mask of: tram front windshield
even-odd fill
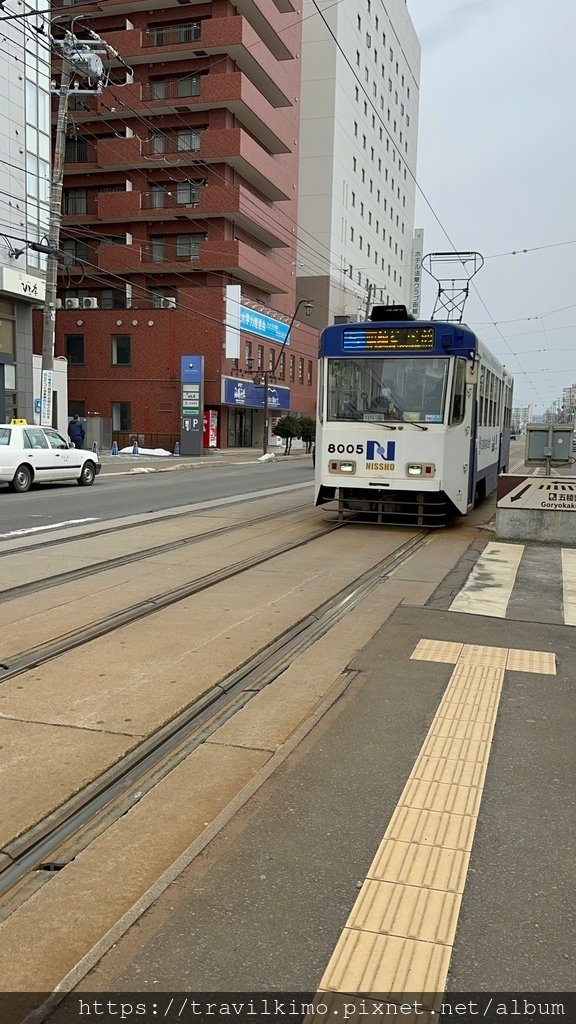
[[[374,357],[367,359],[329,359],[328,366],[327,420],[332,421],[369,421],[396,420],[429,423],[441,423],[444,417],[449,362],[448,358],[404,357],[380,359]]]

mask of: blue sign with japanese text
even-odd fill
[[[236,378],[223,378],[223,395],[222,400],[225,404],[238,407],[255,408],[264,408],[264,387],[255,385],[252,381]],[[289,412],[291,391],[287,388],[268,385],[268,407],[271,413],[276,409]]]
[[[285,342],[288,347],[291,339],[287,339],[288,331],[288,325],[279,321],[274,318],[251,309],[240,304],[240,329],[257,335],[268,340],[281,343]]]

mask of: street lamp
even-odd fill
[[[313,302],[306,299],[299,301],[289,323],[285,337],[281,345],[276,359],[274,359],[272,367],[257,374],[254,379],[254,383],[258,386],[263,386],[264,390],[263,398],[264,424],[262,449],[265,456],[268,451],[269,407],[269,400],[268,389],[270,379],[275,377],[275,372],[284,352],[286,346],[289,340],[291,330],[293,326],[301,306],[303,306],[305,315],[309,318],[314,310]]]

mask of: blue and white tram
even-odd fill
[[[352,510],[379,522],[440,526],[465,513],[496,488],[498,473],[508,470],[513,380],[504,367],[464,324],[414,320],[403,306],[376,306],[367,323],[329,325],[321,335],[315,463],[315,504],[337,503],[338,511]]]

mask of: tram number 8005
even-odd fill
[[[364,446],[360,444],[355,445],[351,444],[346,445],[342,444],[338,444],[330,443],[327,448],[328,453],[332,454],[336,453],[341,454],[363,454],[364,450]]]

